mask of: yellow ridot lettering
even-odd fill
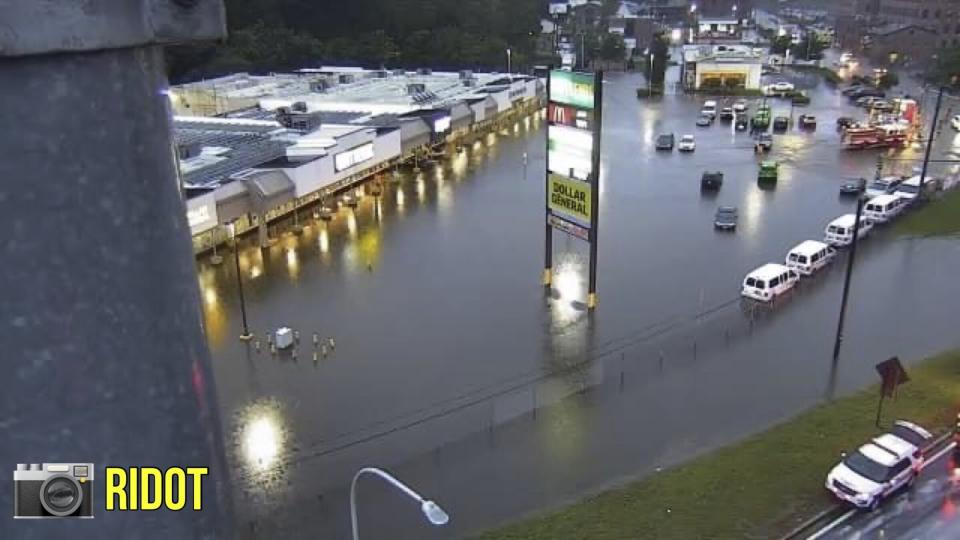
[[[106,511],[112,511],[115,509],[114,502],[114,496],[118,496],[119,500],[116,509],[123,510],[127,510],[127,500],[125,488],[126,484],[126,472],[123,468],[109,467],[106,470]]]
[[[177,511],[181,510],[185,505],[186,494],[185,491],[185,475],[184,470],[178,467],[167,469],[165,476],[165,505],[167,509]]]

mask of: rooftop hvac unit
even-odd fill
[[[395,76],[402,76],[406,75],[406,74],[405,70],[401,69],[394,69],[391,73]]]
[[[407,95],[415,95],[427,92],[426,91],[426,85],[422,83],[411,83],[407,85]]]
[[[304,113],[308,110],[306,102],[299,101],[292,104],[291,109],[293,112],[297,112]]]
[[[428,68],[418,68],[417,71],[417,75],[426,76],[432,75],[432,69]]]
[[[177,145],[177,150],[178,156],[180,160],[185,160],[194,157],[198,156],[201,152],[201,145],[198,143],[189,143],[185,144],[181,144]]]
[[[373,73],[373,77],[379,79],[384,79],[389,77],[391,73],[385,70],[378,70]]]
[[[340,74],[338,78],[340,84],[350,84],[354,82],[355,78],[353,74]]]
[[[325,93],[332,85],[330,80],[323,78],[325,79],[319,79],[311,82],[310,87],[311,91],[317,93]]]
[[[473,77],[473,71],[471,70],[461,70],[459,73],[459,77],[461,80],[472,79]]]
[[[473,87],[477,86],[477,79],[472,77],[470,78],[465,78],[461,81],[465,87]]]

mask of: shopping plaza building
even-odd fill
[[[322,68],[268,76],[241,74],[174,87],[169,92],[174,118],[176,152],[195,252],[200,253],[236,234],[257,231],[260,246],[270,245],[270,223],[292,213],[295,219],[301,208],[308,206],[321,213],[353,196],[359,186],[407,162],[416,167],[420,160],[441,158],[460,145],[541,108],[545,92],[542,80],[524,75],[435,72],[423,69],[415,72],[337,68]]]

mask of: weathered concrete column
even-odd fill
[[[0,358],[5,372],[0,401],[0,459],[7,479],[0,490],[0,538],[231,538],[229,488],[209,354],[204,340],[197,282],[184,206],[177,184],[161,44],[222,37],[226,31],[221,0],[0,0],[0,232]],[[16,463],[69,462],[94,462],[93,520],[13,520],[12,471]],[[203,511],[104,512],[104,466],[208,466],[211,472],[203,482]]]
[[[270,248],[269,227],[265,214],[258,214],[258,238],[260,249]]]

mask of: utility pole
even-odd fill
[[[845,278],[842,296],[840,313],[833,351],[830,384],[828,392],[828,397],[832,398],[834,393],[835,382],[841,345],[844,338],[844,328],[848,299],[857,247],[860,228],[860,222],[865,201],[865,197],[861,196],[858,199],[853,232],[853,236],[849,251]]]
[[[202,483],[195,477],[194,505],[203,502],[203,510],[102,517],[99,484],[91,489],[96,519],[57,525],[57,519],[42,523],[6,519],[0,522],[0,538],[49,539],[71,529],[82,537],[129,538],[135,519],[146,525],[133,534],[142,538],[236,538],[230,480],[235,470],[227,465],[224,436],[201,308],[201,297],[187,216],[177,179],[170,102],[163,47],[174,44],[212,43],[227,37],[223,0],[183,0],[51,2],[2,0],[0,8],[0,118],[7,129],[0,142],[0,228],[3,232],[2,350],[8,369],[0,405],[4,418],[0,428],[0,462],[76,460],[98,461],[94,479],[107,464],[202,464],[209,470]],[[69,493],[52,487],[45,495]],[[79,483],[69,502],[81,496]]]
[[[944,92],[944,87],[941,85],[939,91],[927,141],[926,144],[925,154],[920,176],[919,189],[914,202],[920,201],[924,193],[924,187],[932,150],[933,143]]]

